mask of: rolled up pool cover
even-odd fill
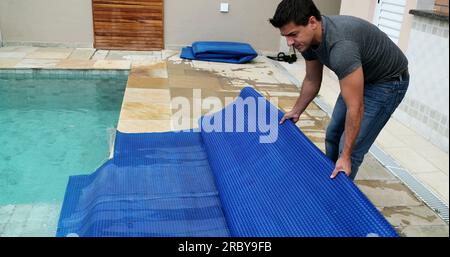
[[[215,62],[236,63],[241,64],[246,63],[254,59],[258,54],[250,45],[245,43],[229,42],[199,41],[201,42],[194,42],[191,47],[187,47],[183,48],[180,57],[184,59],[207,61]]]
[[[70,177],[58,225],[57,236],[122,237],[148,236],[153,237],[362,237],[370,236],[391,237],[399,236],[392,227],[358,188],[341,172],[334,181],[328,177],[335,166],[290,120],[278,127],[277,139],[272,143],[260,143],[261,137],[269,133],[258,128],[256,131],[232,132],[218,129],[212,132],[201,131],[129,134],[118,132],[115,143],[114,157],[90,175]],[[236,105],[231,104],[213,115],[202,117],[202,124],[223,119],[231,114],[235,124],[242,123],[245,127],[268,118],[272,105],[267,101],[256,101],[262,97],[251,88],[244,88],[240,95],[244,100],[254,99],[258,108],[266,109],[266,117],[256,115],[246,107],[243,116],[236,115]],[[278,121],[284,113],[276,110]]]

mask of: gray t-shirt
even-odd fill
[[[334,71],[340,80],[344,78],[362,65],[365,84],[374,84],[384,81],[388,81],[406,70],[408,66],[408,61],[406,57],[396,44],[383,32],[376,26],[360,18],[349,16],[322,16],[323,32],[323,39],[320,45],[315,48],[311,47],[302,54],[306,60],[314,60],[318,59],[322,64]]]

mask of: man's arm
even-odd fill
[[[323,65],[317,60],[310,61],[306,61],[306,74],[302,86],[300,94],[292,110],[286,113],[282,119],[281,118],[280,124],[284,123],[284,121],[290,119],[294,122],[297,122],[299,120],[299,116],[303,113],[312,100],[316,97],[320,89],[323,73]]]
[[[340,171],[344,171],[348,177],[351,173],[351,156],[354,144],[359,133],[360,127],[364,112],[363,96],[364,92],[364,76],[362,67],[360,67],[340,81],[341,94],[346,105],[347,109],[344,134],[344,144],[342,152],[336,164],[336,166],[330,178],[335,178]]]

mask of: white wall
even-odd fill
[[[409,46],[406,54],[408,58],[411,77],[410,86],[404,101],[400,106],[395,116],[410,127],[414,129],[440,148],[448,152],[449,142],[449,76],[449,25],[447,21],[439,21],[432,19],[423,17],[415,16],[409,40]]]

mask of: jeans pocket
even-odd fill
[[[390,89],[384,88],[371,88],[367,89],[367,87],[364,92],[364,115],[366,115],[370,117],[376,116],[389,102],[396,95],[389,90]]]

